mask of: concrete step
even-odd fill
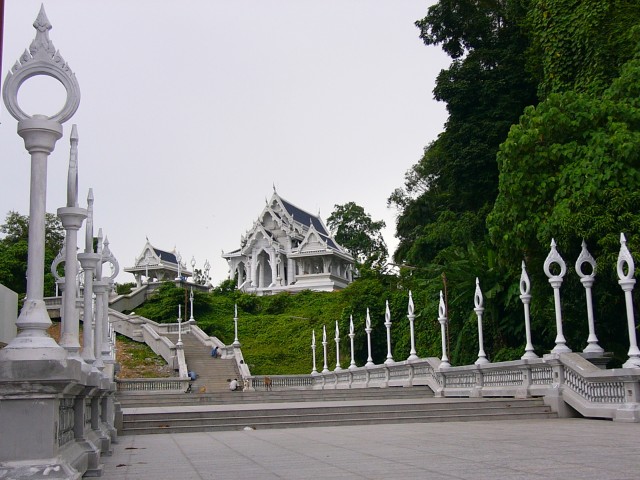
[[[267,403],[279,403],[325,401],[370,400],[382,399],[423,398],[433,397],[433,392],[427,386],[421,387],[404,388],[400,387],[332,390],[296,390],[244,392],[230,392],[226,386],[221,392],[208,392],[200,394],[194,385],[192,393],[161,393],[125,392],[117,394],[117,398],[122,407],[166,406],[189,405],[200,405],[209,404],[213,405],[228,404]]]
[[[178,433],[204,431],[240,430],[248,427],[254,429],[279,428],[294,428],[316,426],[360,425],[390,423],[423,423],[427,422],[553,418],[558,417],[539,399],[442,399],[427,398],[423,399],[369,400],[329,402],[279,403],[255,405],[247,404],[172,408],[168,407],[123,409],[124,419],[121,435],[163,433]]]

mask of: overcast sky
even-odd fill
[[[220,253],[238,248],[241,235],[253,225],[275,187],[283,198],[327,220],[335,205],[355,201],[376,220],[386,220],[385,239],[391,251],[395,250],[395,212],[385,205],[392,190],[403,185],[405,172],[420,159],[424,147],[438,136],[446,119],[445,105],[432,100],[436,74],[450,62],[437,47],[425,47],[413,22],[425,16],[431,0],[194,0],[178,2],[165,0],[59,0],[43,2],[52,27],[50,38],[78,78],[82,94],[79,110],[67,124],[48,165],[47,211],[54,212],[66,202],[66,181],[71,123],[78,124],[81,206],[86,206],[87,189],[94,188],[95,227],[102,227],[122,268],[132,266],[148,238],[154,246],[167,250],[177,247],[189,266],[193,255],[199,268],[209,258],[214,285],[227,277],[228,268]],[[0,111],[0,214],[3,220],[10,209],[28,215],[29,157],[16,130],[17,123],[2,104]],[[42,0],[6,0],[2,79],[35,36],[33,25]],[[64,103],[64,88],[48,76],[29,79],[19,91],[20,106],[28,113],[54,114]],[[118,282],[134,281],[130,274],[120,274]]]

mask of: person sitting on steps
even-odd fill
[[[220,355],[218,346],[216,346],[212,349],[211,354],[211,356],[214,358],[218,358]]]

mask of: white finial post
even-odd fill
[[[352,369],[357,368],[355,361],[354,354],[354,343],[355,333],[354,329],[353,318],[351,314],[350,316],[349,333],[351,352],[351,360],[350,364],[349,369]]]
[[[87,210],[78,207],[78,170],[77,166],[78,140],[77,126],[73,124],[70,142],[70,154],[67,185],[67,206],[58,209],[57,213],[65,230],[65,267],[64,290],[64,302],[61,328],[60,345],[67,350],[69,357],[80,358],[79,327],[79,313],[76,305],[77,291],[76,278],[78,274],[77,245],[77,234],[83,222],[87,216]]]
[[[317,375],[318,373],[316,366],[316,354],[315,356],[316,348],[316,343],[315,330],[312,330],[312,344],[311,342],[312,355],[313,365],[311,374],[313,375]]]
[[[414,309],[414,305],[412,297],[412,293],[413,292],[409,291],[408,314],[407,316],[409,320],[410,326],[410,336],[411,348],[409,357],[406,359],[409,361],[413,361],[418,360],[415,347],[415,331],[414,326],[415,318]]]
[[[335,338],[334,338],[336,346],[336,365],[334,371],[338,371],[342,370],[341,365],[340,367],[339,351],[339,347],[340,339],[338,321],[336,321],[335,324]]]
[[[640,368],[640,351],[638,347],[636,333],[632,293],[636,280],[634,279],[635,267],[633,258],[626,244],[626,238],[621,232],[620,241],[621,246],[617,262],[617,273],[619,278],[618,282],[625,294],[625,299],[627,318],[629,338],[630,345],[628,353],[629,359],[623,364],[623,368]],[[626,274],[625,271],[625,264],[626,266]]]
[[[234,304],[234,340],[233,345],[236,346],[240,346],[240,343],[238,337],[238,315],[237,304]]]
[[[176,344],[177,348],[182,348],[183,345],[181,331],[181,325],[182,321],[181,314],[181,304],[179,304],[178,307],[179,313],[178,311],[178,316],[177,320],[178,324],[178,340]]]
[[[392,324],[389,306],[387,299],[385,310],[385,320],[384,324],[386,328],[387,338],[387,355],[386,359],[384,363],[388,365],[394,363],[394,362],[391,350],[391,328]]]
[[[323,338],[322,342],[323,348],[323,368],[322,373],[329,373],[329,371],[327,363],[327,340],[326,329],[326,325],[323,325]]]
[[[476,278],[476,286],[474,298],[474,311],[477,315],[478,329],[478,335],[479,349],[478,358],[474,364],[478,365],[489,363],[484,350],[483,339],[483,328],[482,319],[484,310],[483,305],[483,296],[479,284],[479,280],[480,279]]]
[[[525,352],[521,359],[535,359],[539,357],[535,353],[534,348],[532,343],[529,306],[532,298],[530,291],[531,287],[529,278],[526,269],[525,261],[522,261],[522,271],[520,281],[520,291],[521,293],[520,298],[523,304],[524,311],[525,325],[526,341]]]
[[[575,264],[575,268],[585,289],[587,312],[587,316],[589,332],[587,343],[588,343],[583,352],[588,353],[595,353],[600,354],[604,353],[604,349],[599,346],[597,337],[595,333],[595,325],[593,307],[592,293],[591,289],[595,281],[596,269],[596,261],[587,249],[586,243],[583,239],[581,252]],[[591,270],[591,274],[585,274],[582,270],[584,263],[590,264]]]
[[[93,303],[94,285],[94,277],[101,256],[93,251],[93,208],[94,198],[92,189],[89,189],[87,200],[87,218],[85,226],[85,250],[77,255],[84,273],[83,304],[83,343],[81,355],[85,362],[91,364],[95,361],[94,346],[94,335],[95,327]]]
[[[441,326],[441,334],[442,356],[440,366],[440,368],[447,368],[451,366],[447,355],[446,340],[446,325],[447,321],[446,310],[444,302],[443,293],[441,289],[438,311],[439,315],[438,320]]]
[[[367,308],[366,315],[366,322],[365,331],[367,336],[367,340],[368,354],[367,361],[364,367],[371,367],[375,365],[372,358],[371,349],[371,334],[372,330],[371,325],[371,321],[369,312],[369,308]]]
[[[554,239],[551,240],[551,249],[544,263],[544,271],[554,291],[555,310],[557,335],[555,341],[556,346],[551,351],[551,353],[568,353],[572,351],[566,344],[566,340],[563,333],[560,293],[560,287],[563,281],[563,278],[566,273],[566,265],[556,248],[556,244]],[[550,270],[551,265],[555,263],[559,265],[560,271],[558,275],[554,275]]]

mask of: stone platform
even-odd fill
[[[104,458],[104,479],[151,479],[179,477],[185,479],[220,479],[229,478],[270,480],[275,479],[395,479],[412,480],[500,479],[523,480],[559,479],[636,480],[640,471],[637,442],[640,437],[640,425],[598,420],[574,419],[549,419],[494,422],[382,425],[170,434],[125,436],[114,447],[114,456]]]

